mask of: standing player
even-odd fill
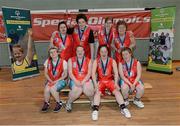
[[[136,43],[135,38],[132,32],[131,31],[127,31],[127,23],[126,25],[125,21],[121,21],[121,19],[117,24],[116,28],[116,32],[113,36],[113,42],[112,47],[114,48],[115,52],[115,59],[117,63],[121,62],[122,60],[122,58],[120,54],[122,49],[122,48],[127,47],[132,48],[130,49],[134,49],[136,45]]]
[[[94,37],[93,32],[89,26],[87,24],[87,17],[83,14],[78,14],[76,18],[76,21],[78,25],[74,26],[74,28],[70,28],[68,31],[69,34],[72,34],[73,39],[74,43],[74,50],[73,52],[75,57],[76,53],[76,49],[78,45],[84,46],[83,47],[85,51],[85,56],[91,59],[92,61],[94,57]]]
[[[107,45],[109,54],[107,55],[111,57],[113,54],[111,54],[111,46],[112,42],[113,34],[115,30],[115,28],[113,26],[113,18],[111,17],[107,17],[106,16],[105,21],[104,27],[103,25],[98,33],[98,40],[99,46],[103,45]],[[99,49],[97,53],[99,54]]]
[[[68,61],[68,59],[72,57],[73,43],[72,36],[67,34],[67,27],[66,22],[62,21],[60,23],[59,21],[58,27],[58,31],[53,32],[53,33],[50,40],[50,48],[51,46],[55,46],[59,49],[61,58],[66,59],[64,60]]]

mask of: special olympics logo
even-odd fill
[[[16,10],[15,13],[15,15],[19,16],[20,15],[20,11]]]

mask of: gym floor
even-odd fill
[[[113,98],[115,97],[109,96],[103,100],[108,102],[102,102],[99,113],[99,121],[91,121],[91,111],[89,103],[83,101],[87,101],[87,98],[82,95],[81,98],[76,101],[73,105],[73,111],[68,114],[64,108],[58,113],[53,113],[54,103],[53,99],[51,99],[51,109],[46,113],[41,113],[40,109],[41,109],[43,102],[44,76],[42,69],[39,76],[14,82],[11,79],[11,70],[7,68],[2,68],[0,71],[0,124],[5,125],[9,124],[10,125],[38,125],[42,124],[47,125],[47,124],[51,125],[55,124],[62,125],[77,125],[81,124],[86,125],[124,125],[133,125],[131,124],[139,125],[143,125],[147,124],[154,125],[154,124],[159,125],[175,125],[180,124],[180,83],[180,71],[176,71],[176,67],[180,66],[180,62],[175,62],[177,63],[173,63],[173,74],[171,75],[157,73],[145,71],[147,70],[144,66],[143,69],[142,80],[147,84],[153,86],[145,89],[145,93],[142,99],[145,105],[145,109],[139,109],[131,103],[128,107],[132,115],[132,119],[127,119],[121,115],[118,107],[116,102],[110,101],[115,99]],[[61,93],[60,95],[63,100],[67,100],[67,93]]]

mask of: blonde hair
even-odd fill
[[[24,49],[20,46],[22,45],[16,44],[12,46],[12,49],[17,48],[18,48],[20,52],[24,53]]]

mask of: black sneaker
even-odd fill
[[[47,112],[49,108],[49,103],[45,102],[44,103],[44,104],[41,110],[43,112]]]
[[[54,112],[59,112],[61,110],[62,106],[62,102],[60,101],[61,102],[56,102],[56,105],[53,111]]]

